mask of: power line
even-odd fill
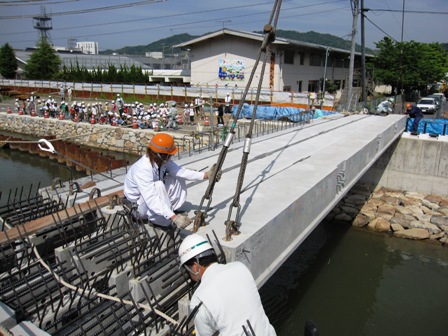
[[[58,4],[72,2],[78,2],[82,0],[64,0],[58,1],[44,2],[48,0],[24,0],[22,1],[13,1],[15,2],[7,1],[0,1],[0,6],[31,6],[35,5],[31,3],[39,2],[38,3],[39,5],[43,5]]]
[[[235,6],[216,9],[207,10],[185,13],[179,13],[167,15],[163,15],[163,19],[190,15],[195,14],[202,14],[212,12],[227,10],[231,10],[243,8],[248,7],[254,7],[254,4],[249,4],[247,5]],[[128,20],[124,20],[122,21],[115,21],[103,23],[97,23],[89,25],[75,26],[63,28],[59,28],[58,31],[65,30],[72,30],[78,28],[98,27],[101,26],[113,25],[115,26],[118,24],[125,24],[129,25],[130,21]],[[149,17],[151,18],[133,19],[132,23],[143,21],[149,21],[153,20],[160,19],[160,17]],[[20,32],[18,33],[10,33],[0,34],[0,35],[5,35],[22,34],[28,32]],[[271,2],[265,2],[258,5],[271,4]]]
[[[122,30],[113,32],[102,33],[85,35],[78,35],[78,38],[89,38],[93,36],[99,36],[116,35],[126,33],[141,31],[146,31],[162,29],[170,28],[174,27],[183,26],[181,27],[188,25],[192,30],[191,26],[195,24],[210,22],[215,22],[217,19],[212,19],[186,22],[175,24],[169,24],[167,25],[148,28],[147,27],[135,29]],[[283,18],[293,18],[303,16],[307,16],[317,14],[321,14],[325,12],[333,12],[337,10],[345,10],[348,8],[343,8],[329,9],[321,11],[310,13],[296,14],[292,14],[288,16],[283,16]],[[267,12],[258,12],[249,14],[243,14],[236,16],[230,16],[233,18],[246,17],[250,16],[254,16],[266,13]],[[257,22],[262,20],[260,20],[249,22],[246,20],[239,25]],[[32,42],[35,40],[23,40],[21,41],[14,41],[17,42]],[[65,37],[61,37],[59,38],[53,38],[53,40],[65,40]],[[201,28],[216,27],[216,24],[211,26],[206,26]],[[223,18],[217,18],[220,19],[226,19],[230,17],[225,17]]]
[[[374,26],[386,35],[392,39],[396,42],[398,42],[397,40],[387,33],[381,28],[372,21],[365,15],[364,16],[365,20],[366,19]]]
[[[406,10],[405,11],[401,10],[387,9],[367,9],[367,8],[363,10],[365,11],[378,12],[396,12],[403,13],[422,14],[437,14],[444,15],[448,14],[448,12],[443,12],[425,11]]]
[[[61,12],[51,13],[51,16],[61,16],[70,15],[83,14],[95,12],[100,11],[120,9],[125,8],[144,5],[156,3],[160,2],[164,2],[167,0],[147,0],[125,4],[110,6],[79,10]],[[0,16],[0,20],[17,19],[32,18],[36,15],[34,13],[29,15],[5,16]]]
[[[220,20],[226,20],[240,17],[255,16],[264,14],[271,11],[261,11],[253,13],[241,15],[209,19],[176,24],[172,24],[155,27],[147,27],[109,32],[106,33],[92,34],[90,32],[88,36],[78,35],[79,38],[86,37],[112,35],[134,32],[145,30],[156,30],[178,26],[189,25]],[[162,19],[184,16],[208,13],[211,12],[219,12],[225,10],[230,10],[248,7],[255,7],[251,4],[249,5],[244,5],[221,8],[210,10],[206,10],[187,13],[179,13],[168,15],[164,15]],[[77,27],[61,28],[57,31],[66,30],[72,30],[76,28],[95,27],[105,26],[113,24],[115,26],[119,23],[125,23],[129,26],[129,21],[115,21],[99,24],[85,25]],[[301,9],[309,7],[314,7],[334,3],[345,2],[345,0],[335,0],[309,5],[304,5],[291,7],[287,9],[289,11],[295,9]],[[307,13],[284,16],[281,18],[287,18],[311,15],[340,10],[346,8],[338,8],[334,9],[328,9],[312,13]],[[132,22],[158,19],[161,17],[152,17],[143,19],[134,20]],[[5,35],[23,34],[29,32],[22,32],[20,33],[10,33],[0,34],[0,36]],[[271,4],[271,2],[261,3],[260,5]],[[32,41],[25,41],[15,41],[18,42],[33,42]],[[64,38],[56,38],[60,40]]]

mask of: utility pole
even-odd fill
[[[362,102],[364,108],[367,100],[366,78],[366,74],[365,53],[365,27],[364,6],[364,0],[361,0],[361,53],[361,60],[362,82]]]
[[[322,95],[321,100],[320,107],[322,110],[325,100],[326,82],[327,72],[327,68],[329,52],[329,47],[326,47],[325,50],[325,59],[324,74],[322,91]]]
[[[351,0],[353,17],[352,32],[351,49],[350,53],[349,76],[348,90],[347,101],[347,109],[350,108],[352,100],[353,83],[354,63],[355,57],[356,35],[357,20],[359,12],[359,0]]]
[[[404,92],[403,85],[403,47],[404,27],[404,23],[405,15],[404,17],[405,11],[405,0],[403,0],[402,19],[401,37],[400,50],[400,58],[399,62],[400,76],[400,88],[401,98],[403,99]],[[402,111],[403,113],[405,108],[404,105],[404,101],[401,101],[402,109],[401,113]]]

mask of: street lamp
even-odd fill
[[[329,47],[326,47],[325,50],[325,64],[324,71],[323,84],[321,101],[320,108],[322,109],[324,103],[325,97],[326,84],[327,68],[328,59],[329,51]]]

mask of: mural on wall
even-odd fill
[[[244,74],[245,66],[244,61],[240,60],[232,59],[219,59],[219,79],[222,81],[244,81]]]

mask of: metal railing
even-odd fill
[[[200,132],[193,131],[191,133],[180,138],[175,137],[176,145],[180,148],[177,155],[179,159],[186,156],[190,156],[207,150],[212,151],[222,146],[230,127],[224,125],[224,127],[205,130]],[[313,117],[310,111],[305,111],[286,117],[279,120],[256,120],[254,126],[252,133],[254,138],[265,135],[270,134],[292,128],[301,127],[312,122]],[[235,128],[235,135],[233,139],[234,144],[243,141],[244,141],[250,126],[249,122],[240,120]]]

